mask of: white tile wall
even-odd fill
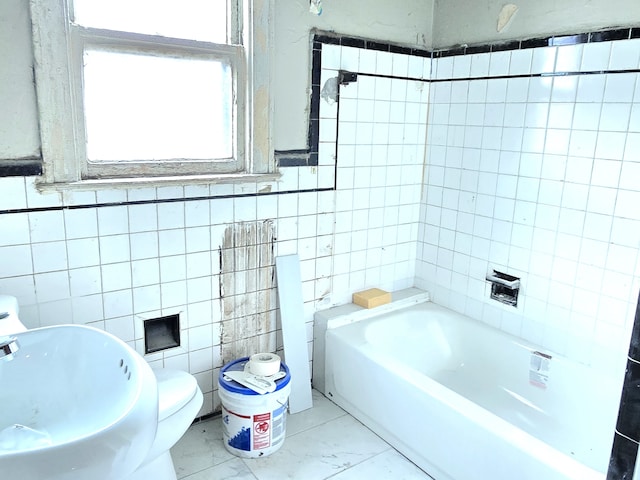
[[[429,77],[430,60],[418,57],[326,45],[323,49],[323,83],[336,76],[339,69],[360,73],[357,82],[341,86],[339,116],[336,108],[323,100],[320,107],[321,128],[335,128],[333,121],[338,118],[338,144],[329,142],[320,145],[334,152],[337,159],[335,222],[332,263],[332,292],[322,307],[350,302],[352,292],[372,287],[395,290],[413,285],[415,273],[415,249],[418,233],[419,209],[428,105],[428,83],[421,80]],[[402,79],[382,77],[378,75],[406,77]]]
[[[280,181],[268,184],[204,185],[56,193],[37,191],[34,178],[0,178],[2,192],[11,192],[0,201],[0,210],[48,207],[52,210],[0,215],[0,292],[16,295],[22,306],[21,317],[29,327],[71,322],[90,324],[114,333],[143,353],[143,319],[175,313],[181,314],[181,347],[145,356],[152,365],[179,367],[194,374],[206,396],[202,414],[218,409],[215,372],[226,360],[261,349],[281,349],[271,271],[273,255],[300,254],[310,351],[312,336],[311,322],[314,310],[350,301],[352,292],[371,286],[395,289],[413,285],[426,128],[428,88],[424,82],[364,77],[343,91],[339,146],[336,142],[338,104],[322,101],[319,167],[283,168]],[[337,75],[337,69],[428,79],[430,59],[325,45],[323,81]],[[233,237],[249,225],[261,232],[267,219],[273,219],[274,251],[268,243]],[[333,187],[337,182],[338,190],[252,197],[216,198],[265,191],[279,192]],[[123,202],[164,200],[168,202],[118,205]],[[94,204],[110,204],[96,208],[76,208]],[[224,261],[220,269],[220,251]]]
[[[33,178],[0,178],[3,195],[0,210],[35,208],[46,210],[0,215],[0,292],[17,295],[22,305],[22,318],[29,327],[69,322],[86,323],[111,331],[143,352],[143,319],[180,312],[182,347],[146,356],[153,365],[179,367],[194,374],[206,395],[202,414],[218,409],[215,374],[224,361],[251,348],[281,348],[267,266],[247,260],[255,248],[269,247],[269,242],[229,244],[225,233],[273,219],[274,255],[300,254],[310,349],[313,311],[350,301],[352,292],[374,286],[393,290],[417,284],[432,291],[437,301],[552,349],[586,361],[611,361],[610,350],[626,351],[633,303],[638,290],[640,232],[639,193],[640,85],[634,75],[603,75],[486,79],[428,84],[432,69],[437,79],[579,70],[636,68],[640,57],[638,41],[451,57],[438,60],[324,44],[322,85],[343,69],[361,73],[357,82],[341,87],[340,105],[321,100],[319,167],[282,168],[280,181],[268,184],[206,185],[58,193],[37,191]],[[495,267],[523,277],[522,303],[517,311],[487,301],[486,272]],[[230,198],[259,191],[273,192],[333,188],[337,190]],[[96,202],[110,205],[97,208],[75,208]],[[118,202],[161,201],[123,206]],[[227,268],[220,269],[220,250]]]
[[[234,298],[243,298],[243,290],[254,296],[253,309],[246,308],[240,320],[234,310],[225,312],[220,297],[220,275],[219,250],[224,244],[225,231],[246,222],[261,226],[266,219],[278,218],[277,205],[282,205],[282,239],[273,243],[273,254],[299,252],[306,266],[303,277],[305,286],[306,320],[311,323],[315,302],[330,291],[330,256],[333,242],[334,192],[243,198],[214,198],[234,193],[234,186],[199,186],[172,188],[148,188],[117,191],[68,192],[63,195],[38,193],[32,178],[0,178],[0,187],[17,195],[0,201],[0,210],[32,207],[53,209],[26,213],[7,213],[0,216],[0,292],[17,296],[21,305],[21,318],[29,328],[65,323],[89,324],[113,333],[144,354],[143,320],[179,312],[181,319],[181,347],[145,356],[152,365],[180,368],[195,374],[206,397],[201,415],[218,409],[216,373],[225,360],[252,352],[232,348],[242,336],[255,348],[271,350],[281,349],[275,319],[275,300],[272,282],[258,282],[255,275],[248,275],[242,263],[226,271],[234,280]],[[305,181],[298,181],[298,169],[290,169],[281,182],[270,185],[271,190],[295,190],[300,183],[318,183],[311,172],[304,172]],[[152,201],[157,199],[170,199],[159,203],[77,208],[95,202]],[[265,304],[269,297],[273,309],[263,313],[256,305]],[[238,188],[238,193],[257,192],[258,186]],[[247,249],[238,251],[237,261],[244,261]],[[189,200],[189,194],[198,198],[214,196],[211,200]],[[270,269],[272,256],[261,268]],[[263,245],[271,253],[271,243]],[[232,328],[225,331],[224,323]]]
[[[551,349],[588,363],[611,365],[626,353],[640,282],[639,234],[640,230],[640,164],[630,148],[638,128],[631,119],[640,97],[636,92],[640,85],[636,73],[488,79],[435,83],[431,89],[427,165],[421,217],[423,236],[420,240],[417,283],[431,290],[435,300]],[[564,72],[597,71],[614,64],[617,69],[637,69],[640,47],[636,40],[627,41],[471,55],[471,76]],[[489,299],[489,287],[483,276],[494,268],[523,278],[518,309],[502,306]],[[450,58],[434,60],[435,71],[446,73],[438,78],[466,77],[466,59],[454,57],[459,74],[449,72]]]

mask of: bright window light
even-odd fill
[[[227,21],[227,1],[223,0],[73,0],[74,22],[82,26],[169,37],[197,40],[223,44],[228,42]]]
[[[227,159],[233,158],[233,136],[232,79],[231,68],[221,60],[165,57],[87,49],[84,55],[84,101],[88,161],[93,162],[153,161],[184,159],[196,160]]]

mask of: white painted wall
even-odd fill
[[[0,4],[0,143],[0,159],[35,157],[39,154],[39,141],[35,94],[32,73],[33,57],[31,47],[31,34],[28,2],[24,0],[3,0]]]
[[[274,7],[275,15],[274,21],[275,49],[273,69],[275,104],[274,127],[274,146],[276,150],[301,149],[307,145],[311,47],[310,30],[316,29],[413,47],[431,48],[432,38],[433,0],[404,0],[400,2],[385,0],[323,0],[323,14],[318,16],[309,13],[309,0],[277,0]]]
[[[275,149],[301,149],[307,147],[310,70],[310,29],[317,29],[410,46],[430,48],[433,0],[406,0],[402,2],[391,2],[384,0],[327,0],[323,1],[324,11],[320,17],[310,13],[308,0],[279,0],[273,2],[273,21],[274,49],[272,73],[275,110],[273,130]],[[36,113],[35,93],[32,80],[33,57],[31,43],[31,30],[27,0],[3,0],[0,4],[0,92],[0,159],[29,157],[37,155],[39,147],[38,123]]]
[[[634,0],[567,0],[560,2],[549,0],[515,3],[519,10],[510,25],[501,33],[496,32],[497,17],[505,2],[501,0],[468,1],[464,0],[406,0],[402,2],[391,2],[384,0],[324,0],[322,16],[310,14],[308,0],[279,0],[273,5],[274,53],[272,66],[273,90],[275,104],[273,136],[275,148],[281,150],[306,148],[310,70],[310,31],[316,29],[411,46],[430,48],[524,38],[557,33],[576,33],[600,28],[634,24],[640,21],[640,3]],[[30,25],[27,0],[4,0],[0,5],[0,54],[3,59],[0,75],[0,103],[3,107],[0,113],[0,158],[20,158],[36,155],[39,147],[35,97],[31,71],[32,61]]]
[[[435,0],[433,31],[433,48],[442,48],[465,44],[473,44],[529,38],[553,34],[572,34],[610,27],[636,25],[640,19],[640,3],[635,0],[541,0],[534,1],[503,0]],[[496,29],[498,17],[503,6],[511,2],[518,7],[518,11],[509,25],[499,34]]]

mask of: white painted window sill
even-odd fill
[[[264,187],[275,184],[281,177],[281,173],[255,174],[238,173],[240,174],[200,175],[161,177],[119,178],[99,179],[65,183],[44,183],[36,182],[37,189],[42,192],[89,191],[105,190],[166,187],[200,185],[231,185],[238,186],[244,184]]]

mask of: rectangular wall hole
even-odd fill
[[[505,304],[512,306],[517,307],[518,293],[520,289],[511,289],[502,285],[493,283],[491,287],[491,298]]]
[[[153,353],[167,349],[180,346],[179,314],[176,314],[167,316],[145,320],[144,324],[145,354]]]
[[[486,280],[491,282],[491,292],[490,297],[498,302],[515,307],[517,307],[517,303],[520,286],[520,278],[501,272],[493,270],[493,272],[487,275]]]

